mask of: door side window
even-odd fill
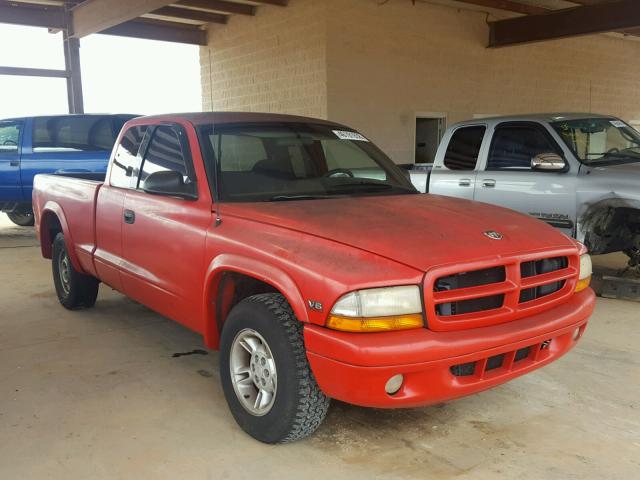
[[[444,163],[445,167],[451,170],[475,170],[486,128],[485,126],[471,126],[459,128],[455,131],[450,140],[445,154]]]
[[[176,131],[170,126],[163,125],[156,128],[154,131],[145,154],[139,176],[139,181],[138,188],[144,188],[144,183],[149,176],[153,173],[163,171],[175,171],[181,173],[186,184],[189,183],[189,173],[186,156],[179,137]]]
[[[21,123],[17,122],[2,122],[0,125],[0,153],[14,153],[18,151],[19,140],[20,140]]]
[[[493,140],[488,159],[487,170],[531,170],[531,159],[537,155],[544,153],[562,153],[549,134],[540,127],[532,125],[510,125],[506,126],[499,126],[495,131]]]
[[[114,158],[111,166],[110,183],[111,186],[122,188],[131,188],[131,179],[134,173],[134,168],[136,164],[136,160],[147,126],[133,126],[126,131],[122,137],[115,152]]]

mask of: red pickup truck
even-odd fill
[[[105,183],[55,175],[38,175],[34,181],[34,210],[43,256],[52,260],[53,277],[59,301],[68,309],[94,306],[100,281],[202,335],[207,347],[220,350],[220,374],[225,396],[237,423],[254,438],[269,443],[293,441],[311,433],[322,423],[331,398],[363,406],[387,408],[422,406],[447,401],[493,387],[556,360],[574,346],[583,333],[595,302],[589,283],[592,265],[584,247],[546,224],[506,209],[460,199],[418,194],[400,169],[360,133],[336,123],[292,116],[245,113],[208,113],[137,118],[126,123],[114,148]]]

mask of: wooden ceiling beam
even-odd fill
[[[525,4],[510,0],[457,0],[458,2],[495,9],[508,11],[525,15],[535,15],[547,13],[553,10],[529,4]]]
[[[132,20],[153,10],[166,6],[173,2],[170,0],[87,0],[71,8],[72,18],[72,33],[75,38],[80,38],[124,23]]]
[[[290,0],[252,0],[256,2],[255,3],[272,5],[276,6],[280,6],[284,7],[288,5],[289,1]]]
[[[614,1],[567,9],[557,10],[541,15],[532,15],[490,22],[490,34],[489,47],[501,47],[584,35],[633,29],[640,27],[640,2],[636,0],[616,0]]]
[[[0,23],[14,24],[27,26],[42,27],[53,29],[62,29],[66,27],[64,11],[61,7],[45,5],[31,5],[21,4],[0,0]]]
[[[256,11],[256,7],[252,5],[219,0],[179,0],[176,4],[180,6],[201,9],[207,11],[220,12],[227,14],[255,15]]]
[[[172,42],[199,45],[207,45],[207,35],[206,31],[198,27],[174,22],[169,22],[147,19],[136,19],[111,27],[100,32],[102,34]]]
[[[228,15],[221,14],[192,9],[168,6],[150,12],[151,14],[156,15],[180,19],[196,21],[206,23],[211,23],[226,24],[228,20]]]

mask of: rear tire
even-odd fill
[[[33,211],[29,210],[27,211],[19,211],[7,212],[7,216],[13,223],[19,226],[26,227],[34,226],[35,222]]]
[[[70,310],[93,307],[96,301],[99,287],[99,281],[94,277],[82,274],[76,271],[73,266],[69,257],[63,234],[58,232],[53,242],[52,261],[52,270],[54,283],[57,295],[60,302],[64,307]]]
[[[225,322],[221,337],[220,360],[220,375],[225,396],[232,414],[241,428],[255,439],[265,443],[284,443],[296,441],[310,435],[320,426],[326,415],[330,401],[319,388],[311,371],[306,355],[303,339],[301,322],[297,319],[285,298],[278,293],[267,293],[252,296],[242,301],[233,308]]]

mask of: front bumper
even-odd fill
[[[425,329],[380,333],[351,333],[339,332],[315,325],[305,324],[304,334],[307,353],[311,368],[320,387],[329,397],[357,405],[382,408],[415,407],[443,402],[482,391],[510,380],[552,362],[570,350],[581,337],[595,305],[595,296],[591,288],[572,296],[568,302],[547,311],[511,322],[487,327],[447,332],[435,332]],[[404,374],[404,382],[397,394],[389,395],[385,392],[385,383],[395,374]]]

